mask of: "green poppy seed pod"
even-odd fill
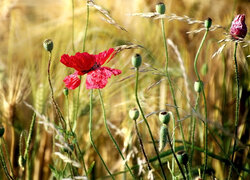
[[[188,161],[188,154],[184,151],[180,151],[178,152],[177,153],[177,158],[180,163],[184,165],[187,165]]]
[[[68,88],[64,88],[63,92],[66,97],[67,97],[69,93]]]
[[[203,82],[201,81],[196,81],[194,84],[194,90],[199,93],[202,91],[203,87]]]
[[[53,41],[51,39],[47,39],[43,42],[43,46],[45,50],[51,52],[53,49]]]
[[[162,151],[166,145],[167,143],[167,132],[168,134],[167,130],[168,132],[167,127],[165,124],[163,124],[160,129],[159,145],[159,151]]]
[[[132,57],[131,62],[132,60],[132,64],[135,68],[139,68],[141,64],[142,60],[140,54],[136,54]]]
[[[206,75],[208,71],[208,67],[207,63],[204,63],[201,68],[201,73],[204,77]]]
[[[4,127],[0,127],[0,138],[3,137],[5,131]]]
[[[139,111],[135,108],[134,108],[130,110],[129,113],[130,118],[134,120],[137,120],[139,116]]]
[[[161,2],[157,4],[156,7],[156,12],[160,14],[165,14],[165,4]]]
[[[18,159],[18,163],[22,170],[24,170],[25,165],[26,161],[22,155],[20,155]]]
[[[171,117],[170,118],[170,113],[165,111],[164,112],[160,112],[159,115],[159,119],[163,124],[168,125],[169,122]]]
[[[204,24],[205,28],[209,29],[211,27],[212,23],[212,19],[208,17],[205,21]]]

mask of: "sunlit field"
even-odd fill
[[[250,83],[249,79],[250,41],[250,2],[246,0],[209,0],[205,1],[185,0],[152,1],[145,0],[0,0],[0,168],[0,179],[16,180],[79,179],[118,179],[128,180],[132,179],[169,180],[215,179],[224,180],[250,179],[250,156],[249,152],[250,138]]]

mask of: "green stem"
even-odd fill
[[[102,96],[100,89],[98,89],[100,100],[103,112],[104,121],[105,127],[111,139],[115,145],[118,151],[124,162],[130,173],[134,180],[135,179],[136,179],[133,173],[132,172],[132,171],[128,165],[118,145],[116,141],[112,135],[108,127],[107,122],[105,110],[104,104]]]
[[[89,131],[90,141],[94,149],[100,158],[105,168],[109,174],[110,176],[113,180],[115,179],[109,170],[103,159],[94,143],[92,136],[92,107],[93,109],[92,105],[92,101],[93,91],[91,88],[90,93],[90,107],[89,118],[90,116],[89,123]]]
[[[137,124],[136,120],[134,120],[135,128],[138,139],[140,144],[141,150],[143,154],[147,164],[149,172],[151,169],[152,169],[150,165],[149,161],[144,148],[143,142],[140,135]]]
[[[3,167],[4,172],[7,178],[11,180],[14,180],[14,178],[9,174],[7,166],[5,161],[3,152],[2,147],[1,145],[0,147],[0,161]]]
[[[34,126],[36,118],[36,113],[33,113],[33,115],[29,131],[28,138],[27,138],[25,150],[24,155],[24,159],[27,160],[28,153],[30,145],[33,132],[34,128]]]
[[[74,54],[75,52],[74,39],[74,18],[75,20],[74,11],[74,0],[72,0],[72,47]]]
[[[176,100],[175,95],[169,73],[168,68],[168,63],[169,59],[167,45],[165,31],[164,19],[161,19],[161,26],[163,38],[164,45],[165,51],[166,60],[165,67],[165,71],[169,85],[170,89],[174,104],[176,113],[177,115],[177,117],[179,124],[181,132],[181,134],[183,141],[185,151],[187,152],[186,142],[185,139],[182,123],[180,120],[180,116]],[[190,165],[188,162],[188,166],[190,169]]]
[[[7,158],[11,171],[11,174],[13,177],[14,173],[13,167],[10,160],[10,157],[7,145],[5,140],[3,139],[5,138],[1,138],[2,140],[3,145],[4,143],[4,147]]]
[[[176,156],[173,148],[170,136],[168,130],[168,126],[167,129],[167,136],[171,150],[174,157],[180,170],[182,175],[184,179],[185,180],[186,179],[185,174]]]
[[[172,139],[173,152],[175,152],[175,127],[176,129],[175,123],[175,119],[172,113],[170,114],[172,114],[173,124],[173,141]],[[176,158],[172,157],[172,168],[173,174],[172,175],[172,179],[175,179],[174,173],[175,167],[175,159]]]
[[[53,104],[56,110],[56,112],[61,124],[63,127],[64,128],[66,127],[66,123],[64,118],[63,117],[59,107],[55,100],[54,95],[54,93],[51,81],[50,73],[51,65],[51,61],[52,53],[53,52],[49,51],[49,56],[48,69],[47,71],[48,75],[48,79],[49,85],[51,92],[51,96]]]
[[[205,129],[205,135],[204,133],[205,139],[205,157],[204,168],[202,176],[203,179],[205,179],[206,170],[207,166],[207,134],[208,130],[207,125],[207,107],[205,93],[203,86],[202,89],[202,94],[204,103],[205,115],[205,119],[204,123]],[[204,43],[208,33],[209,29],[207,29],[200,44],[199,48],[196,54],[194,62],[194,67],[195,73],[197,77],[199,82],[201,82],[201,81],[197,68],[197,63],[198,57],[201,51],[201,49]]]
[[[194,149],[194,143],[195,139],[194,141],[195,134],[196,120],[197,119],[193,117],[193,112],[192,113],[192,118],[191,116],[192,121],[192,125],[191,134],[192,139],[191,143],[192,141],[190,156],[190,161],[189,159],[190,166],[192,166],[192,162]],[[196,113],[198,106],[200,97],[200,93],[198,93],[196,99],[194,110],[195,111],[194,113]]]
[[[143,118],[149,132],[151,139],[153,143],[154,149],[156,153],[159,164],[163,175],[165,180],[167,179],[165,173],[162,163],[160,158],[159,153],[157,149],[156,144],[154,139],[149,125],[146,118],[145,117],[144,113],[141,107],[138,96],[138,82],[139,74],[139,70],[140,69],[136,68],[136,79],[135,94],[137,104],[139,108],[141,114]]]
[[[237,143],[238,126],[239,116],[239,103],[240,99],[239,88],[239,74],[237,61],[236,56],[237,48],[238,44],[239,43],[235,42],[234,53],[235,72],[235,76],[237,85],[237,90],[236,101],[236,105],[235,122],[234,139],[233,151],[232,154],[231,160],[233,163],[234,159],[234,156]],[[228,178],[229,179],[231,178],[232,168],[232,166],[230,166],[230,168]]]

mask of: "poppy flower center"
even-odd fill
[[[81,73],[85,73],[83,74],[88,73],[97,69],[101,67],[101,65],[95,62],[95,64],[88,70],[81,71]]]

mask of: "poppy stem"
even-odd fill
[[[56,110],[56,112],[61,124],[63,127],[64,129],[66,126],[66,122],[62,114],[58,105],[55,100],[54,95],[54,93],[51,81],[50,73],[51,65],[52,53],[53,52],[49,51],[49,56],[48,69],[47,74],[48,72],[48,80],[51,92],[51,96],[53,104]]]
[[[89,131],[90,141],[94,149],[100,158],[105,168],[109,174],[110,176],[113,180],[115,179],[111,172],[109,170],[101,155],[98,150],[94,143],[92,135],[92,110],[93,108],[92,103],[93,91],[91,88],[90,93],[90,106],[89,119],[90,117],[89,122]]]
[[[187,152],[187,150],[185,138],[183,129],[182,122],[180,119],[180,116],[176,100],[175,95],[169,73],[168,68],[168,63],[169,59],[167,45],[165,31],[164,19],[161,19],[161,23],[162,35],[164,44],[166,60],[165,67],[165,71],[169,85],[170,89],[174,104],[177,116],[177,117],[179,124],[181,132],[181,134],[182,138],[185,151]],[[190,169],[190,165],[188,162],[188,166]],[[175,144],[172,145],[175,147]]]
[[[207,154],[207,150],[208,146],[207,137],[208,130],[207,123],[207,106],[205,94],[204,88],[202,85],[202,94],[204,103],[205,117],[204,125],[205,127],[205,132],[204,136],[205,140],[205,158],[204,167],[202,175],[202,179],[205,179],[206,174],[207,162],[208,155]],[[207,27],[207,29],[200,44],[199,48],[196,54],[194,62],[194,68],[196,76],[198,80],[198,82],[201,82],[201,79],[198,72],[197,67],[197,61],[203,45],[207,36],[209,30]],[[199,93],[200,95],[200,92]],[[193,130],[194,132],[194,129]]]
[[[163,175],[165,180],[167,179],[165,173],[162,163],[160,158],[159,153],[157,149],[155,141],[153,137],[152,132],[146,118],[145,117],[144,113],[141,107],[138,96],[138,84],[139,74],[139,70],[140,69],[136,68],[136,78],[135,93],[136,101],[139,108],[141,114],[143,118],[149,132],[151,139],[153,143],[154,149],[156,153],[159,164]]]
[[[0,145],[0,161],[3,168],[4,172],[6,176],[9,180],[14,180],[14,178],[9,174],[7,166],[5,161],[3,152],[2,147],[2,145]]]
[[[150,165],[149,161],[144,148],[143,142],[141,138],[141,136],[139,132],[136,120],[134,120],[135,128],[136,133],[140,144],[141,150],[147,163],[148,169],[150,171],[152,169]]]
[[[235,118],[235,122],[234,126],[235,124],[234,137],[234,142],[232,154],[231,160],[233,163],[234,159],[234,156],[237,143],[238,126],[239,116],[239,103],[240,99],[239,88],[239,74],[237,61],[236,56],[237,48],[238,44],[239,43],[235,42],[234,53],[235,72],[235,76],[237,85],[237,90],[236,94],[237,92],[236,99],[236,109]],[[232,166],[230,166],[228,178],[229,179],[231,178],[232,170]]]
[[[105,127],[110,137],[117,149],[125,164],[130,173],[134,180],[135,179],[136,179],[133,173],[132,172],[132,171],[128,165],[125,158],[124,157],[116,141],[112,135],[109,129],[107,122],[105,110],[104,104],[102,96],[100,89],[98,89],[100,100],[103,112],[104,121]]]

